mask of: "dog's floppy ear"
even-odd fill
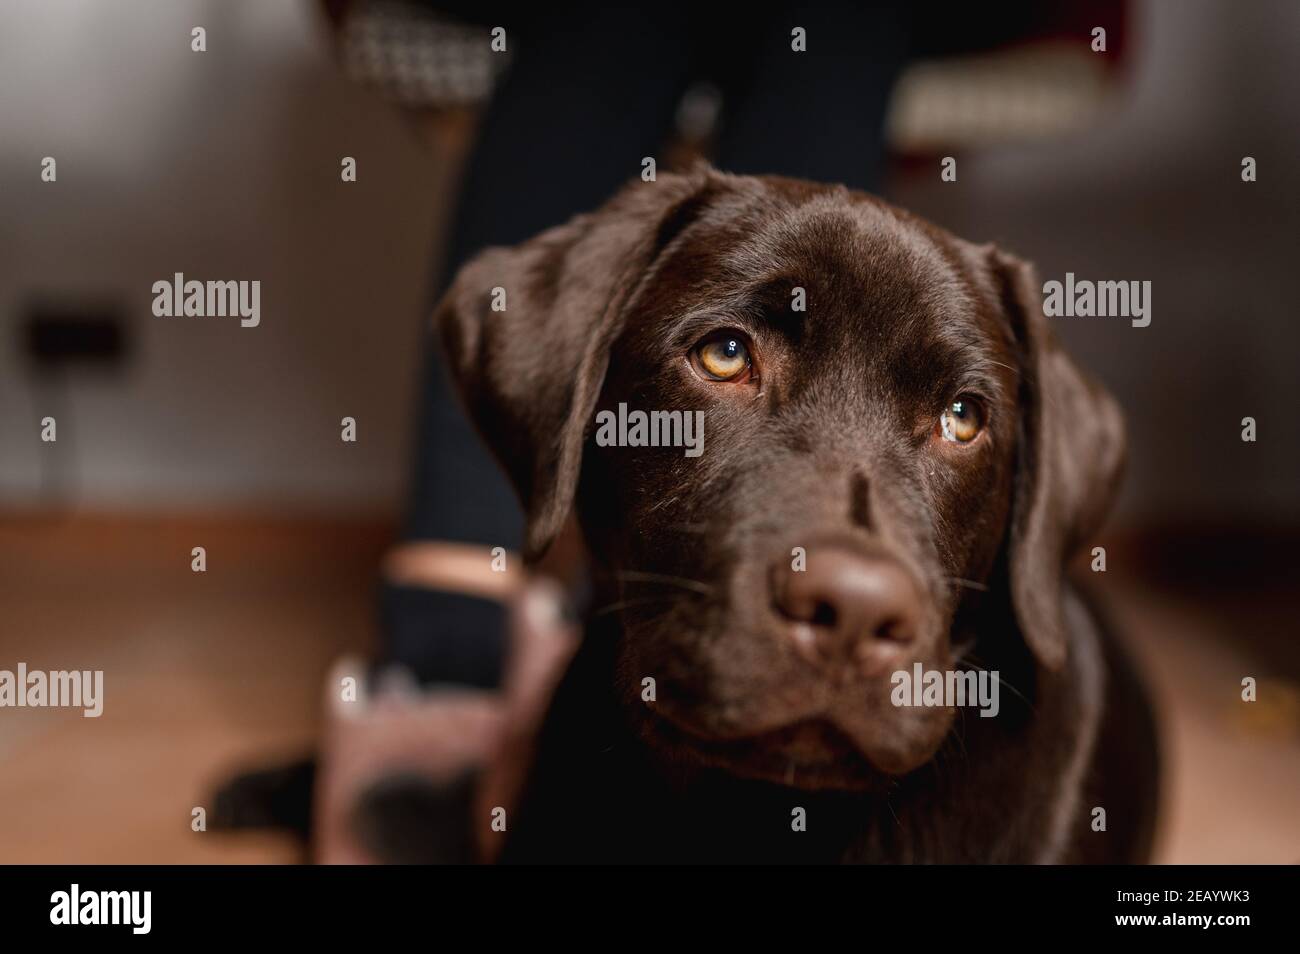
[[[526,514],[524,557],[530,562],[539,558],[558,534],[571,507],[581,467],[582,448],[608,364],[609,349],[621,329],[622,312],[650,272],[657,256],[703,208],[713,173],[702,166],[685,175],[660,174],[655,182],[634,181],[598,210],[551,229],[518,246],[488,248],[463,267],[434,315],[450,365],[469,413],[513,482]]]
[[[1022,419],[1010,537],[1010,587],[1017,620],[1031,650],[1042,665],[1056,671],[1064,664],[1067,644],[1062,599],[1063,571],[1070,554],[1100,527],[1114,499],[1123,465],[1125,443],[1123,419],[1118,404],[1102,387],[1083,374],[1061,348],[1047,326],[1038,279],[1030,265],[994,248],[990,254],[1003,305],[1022,353],[1021,403]]]

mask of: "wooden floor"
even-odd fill
[[[192,808],[203,806],[213,783],[236,768],[312,748],[318,727],[318,691],[330,662],[345,652],[367,652],[374,640],[374,572],[390,531],[384,525],[239,519],[3,520],[0,529],[0,668],[104,669],[106,706],[100,719],[84,719],[78,710],[0,709],[0,862],[290,862],[300,858],[294,844],[271,837],[191,832]],[[1290,626],[1291,590],[1210,598],[1200,586],[1154,585],[1117,570],[1113,552],[1106,596],[1132,640],[1160,702],[1169,769],[1157,858],[1167,862],[1300,862],[1300,717],[1293,629],[1281,640],[1269,627]],[[1237,701],[1243,674],[1260,677],[1269,695],[1252,709]],[[207,548],[207,573],[190,571],[193,546]]]
[[[7,521],[0,530],[0,668],[104,669],[106,706],[100,719],[84,719],[78,710],[0,709],[0,862],[228,862],[297,860],[299,852],[287,839],[191,832],[192,809],[203,805],[212,785],[236,766],[311,749],[317,732],[320,688],[330,661],[346,651],[367,651],[374,635],[374,569],[390,532],[385,526],[305,523],[246,519]],[[206,547],[207,572],[191,572],[191,549]]]

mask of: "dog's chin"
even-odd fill
[[[642,735],[661,759],[682,767],[721,771],[734,777],[807,790],[863,792],[880,792],[889,788],[896,773],[884,770],[830,722],[822,719],[809,719],[750,736],[722,738],[707,735],[685,727],[677,721],[661,715],[645,721],[641,727]]]

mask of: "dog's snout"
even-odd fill
[[[799,652],[816,663],[845,664],[865,672],[873,672],[910,650],[918,634],[922,602],[910,575],[897,561],[881,556],[869,556],[839,547],[833,548],[809,548],[805,568],[778,567],[773,579],[773,602]]]

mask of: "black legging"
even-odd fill
[[[489,105],[470,158],[441,281],[444,285],[462,263],[487,244],[514,244],[599,204],[640,172],[642,157],[655,155],[669,137],[681,96],[693,81],[710,80],[722,90],[723,107],[714,160],[720,169],[741,173],[774,173],[871,189],[880,177],[886,96],[909,50],[911,30],[901,3],[866,8],[820,4],[755,8],[731,17],[683,6],[580,7],[494,21],[479,15],[474,20],[506,28],[512,64]],[[414,491],[404,530],[404,538],[465,542],[518,550],[522,535],[522,516],[514,493],[455,402],[436,343],[431,340],[421,404]],[[499,681],[504,642],[502,610],[494,603],[465,596],[385,586],[382,596],[383,660],[410,666],[422,680],[492,687]],[[808,52],[791,51],[791,30],[805,27]]]

